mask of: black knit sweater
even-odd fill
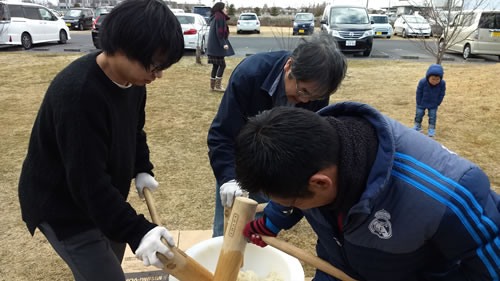
[[[155,226],[140,215],[126,202],[132,178],[139,172],[151,172],[153,166],[149,160],[149,151],[144,130],[146,91],[145,87],[132,86],[126,89],[120,88],[109,79],[96,63],[97,52],[77,59],[58,74],[49,86],[35,121],[32,132],[26,158],[22,168],[19,186],[19,196],[23,219],[32,235],[40,222],[46,221],[54,228],[59,240],[97,226],[109,239],[119,242],[127,242],[135,252],[142,237]]]

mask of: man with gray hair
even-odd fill
[[[224,206],[231,207],[234,197],[243,195],[239,184],[235,181],[234,156],[234,140],[240,130],[249,118],[265,110],[280,106],[299,107],[312,111],[316,111],[328,105],[330,95],[336,91],[345,76],[347,69],[346,59],[340,51],[331,36],[325,35],[313,36],[308,40],[303,39],[293,51],[281,51],[261,53],[246,58],[236,67],[231,76],[217,113],[209,129],[207,142],[209,149],[209,158],[216,180],[216,201],[213,231],[214,237],[223,235]],[[257,194],[250,194],[250,197],[259,202],[266,202],[267,198]]]

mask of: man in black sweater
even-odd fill
[[[170,258],[174,255],[161,241],[162,236],[173,246],[173,239],[166,229],[150,222],[140,215],[126,202],[132,177],[141,198],[144,186],[153,190],[158,186],[152,172],[153,166],[149,159],[149,151],[144,130],[146,95],[145,85],[162,76],[162,71],[178,61],[182,57],[184,45],[182,30],[176,18],[162,0],[127,0],[114,8],[103,23],[100,33],[102,51],[86,55],[74,61],[57,75],[48,88],[34,124],[26,158],[23,165],[19,185],[19,196],[23,218],[32,236],[37,228],[43,233],[56,251],[72,270],[75,280],[126,280],[120,265],[127,242],[144,265],[163,266],[156,256],[157,251]]]

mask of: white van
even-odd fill
[[[10,3],[0,2],[0,45],[21,45],[26,49],[30,49],[33,44],[47,42],[56,41],[64,45],[70,38],[69,30],[63,19],[59,18],[47,8],[41,5],[26,3]]]
[[[472,55],[497,55],[500,59],[500,11],[493,11],[477,10],[475,11],[465,11],[456,15],[451,23],[447,34],[455,34],[451,40],[451,45],[447,50],[462,53],[465,60]],[[444,41],[444,33],[441,37],[440,42]]]

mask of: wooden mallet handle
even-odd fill
[[[324,260],[286,242],[270,236],[265,236],[261,235],[261,238],[265,243],[301,260],[306,263],[326,273],[343,281],[357,281],[352,278],[339,269]]]
[[[171,247],[162,237],[162,242],[174,253],[174,257],[171,259],[167,259],[163,254],[157,253],[157,256],[164,265],[163,270],[167,272],[181,281],[191,281],[195,280],[200,281],[213,281],[213,274],[182,251],[176,247]],[[157,213],[151,192],[148,188],[144,188],[143,191],[150,214],[153,221],[156,225],[161,225],[159,217]]]

